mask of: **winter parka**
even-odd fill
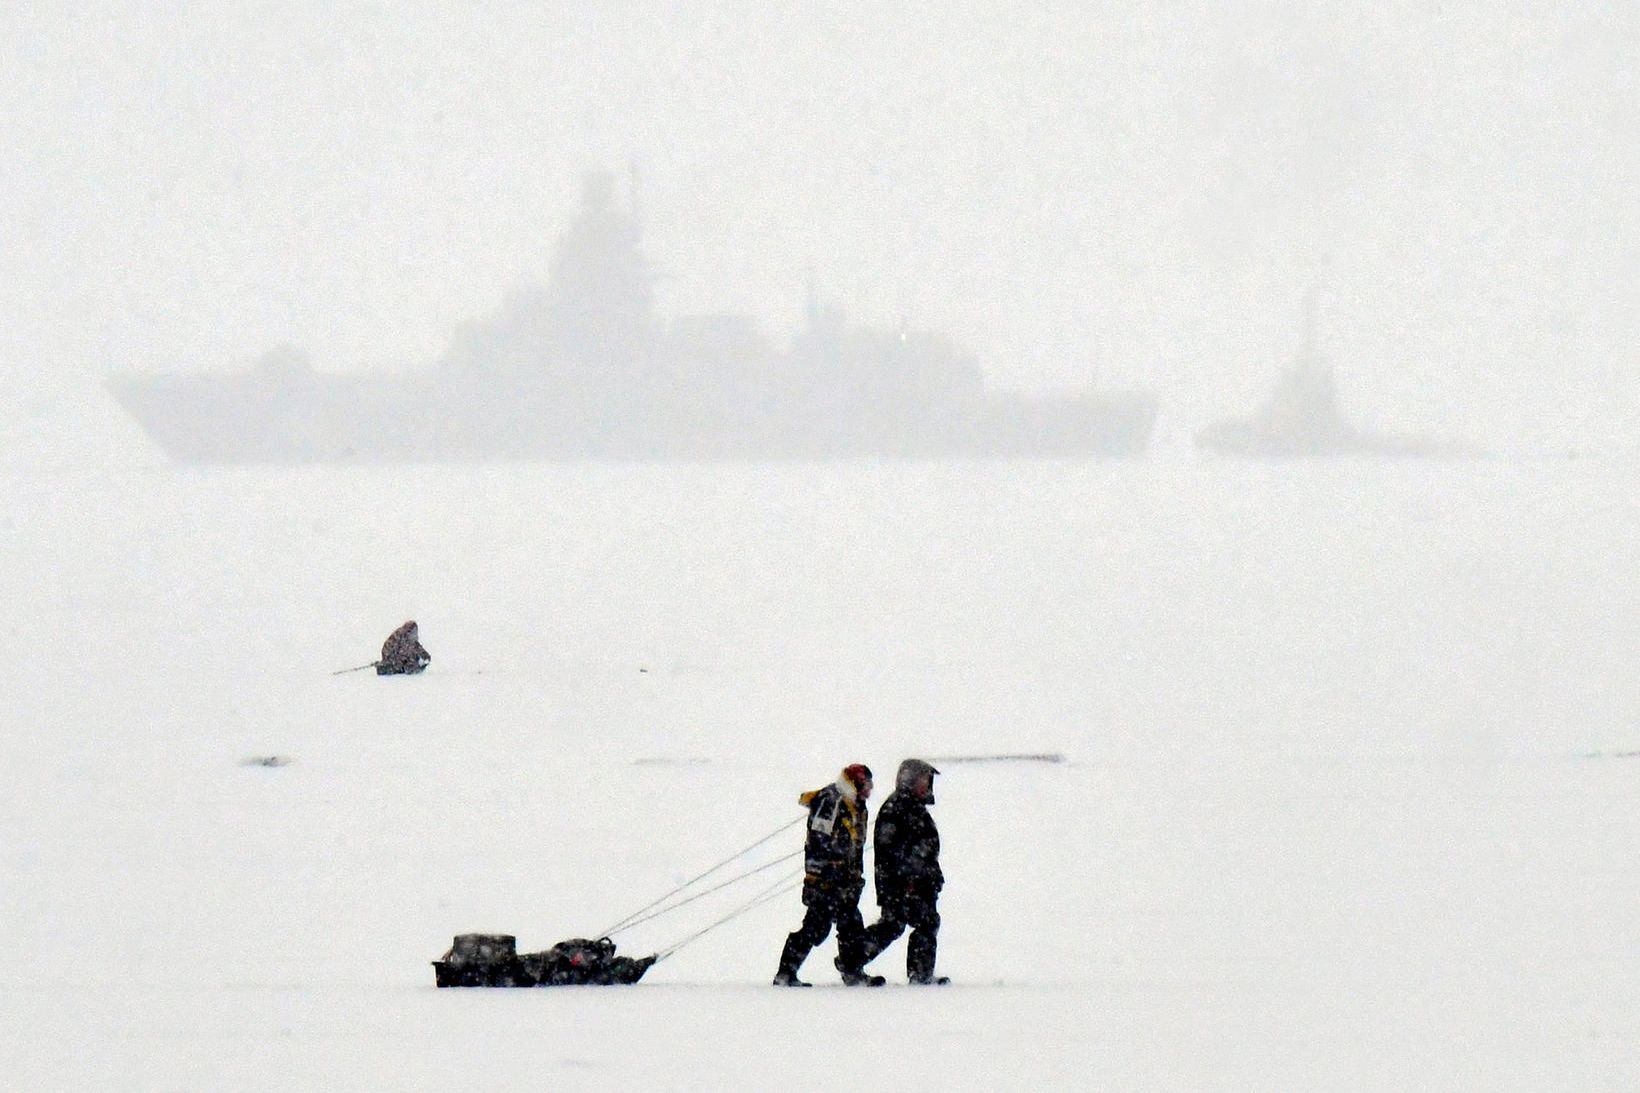
[[[800,795],[798,802],[809,809],[805,856],[804,904],[810,904],[816,895],[852,897],[857,900],[864,886],[863,855],[869,810],[850,784],[839,782]]]
[[[879,811],[873,844],[875,856],[874,881],[879,905],[908,900],[931,902],[943,887],[943,874],[938,860],[940,849],[939,835],[926,803],[911,788],[900,788],[890,795]]]

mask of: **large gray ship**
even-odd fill
[[[545,286],[513,295],[496,315],[461,326],[436,364],[422,370],[349,376],[317,372],[297,349],[278,348],[244,373],[116,374],[108,382],[117,400],[173,459],[187,463],[313,463],[496,460],[749,460],[870,458],[1119,457],[1143,454],[1154,422],[1156,401],[1147,393],[1094,393],[1037,397],[987,390],[978,362],[938,334],[852,325],[810,293],[805,327],[786,347],[773,346],[750,317],[730,314],[659,319],[653,308],[653,275],[642,249],[636,194],[621,208],[611,176],[601,172],[585,177],[580,211],[555,245]]]

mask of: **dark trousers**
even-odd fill
[[[881,919],[865,930],[865,955],[868,962],[888,947],[910,926],[912,933],[907,943],[907,978],[914,982],[926,982],[933,979],[940,919],[934,899],[914,899],[888,901],[881,906]]]
[[[838,892],[806,886],[803,897],[808,909],[800,928],[788,935],[781,957],[780,971],[794,975],[814,947],[826,939],[835,923],[837,932],[838,966],[845,974],[858,972],[866,960],[864,922],[858,906],[859,891]]]

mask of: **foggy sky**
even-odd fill
[[[1640,162],[1635,75],[1640,15],[1623,4],[1396,3],[1367,5],[1041,4],[813,4],[793,12],[719,1],[686,4],[262,3],[220,6],[107,2],[0,12],[0,109],[9,133],[0,160],[0,345],[7,385],[19,394],[128,368],[156,371],[240,367],[279,341],[296,343],[328,370],[426,365],[460,322],[492,311],[512,288],[544,278],[551,241],[572,213],[583,169],[637,165],[661,312],[751,311],[781,340],[798,325],[807,272],[856,319],[940,329],[975,350],[994,385],[1033,388],[1099,382],[1159,393],[1165,434],[1247,409],[1297,348],[1302,293],[1321,281],[1320,346],[1335,365],[1347,411],[1366,424],[1464,435],[1496,446],[1627,446],[1640,416],[1634,385]]]

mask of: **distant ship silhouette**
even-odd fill
[[[1280,375],[1270,397],[1249,417],[1220,420],[1201,429],[1194,438],[1198,447],[1228,455],[1270,459],[1307,458],[1352,455],[1378,455],[1417,458],[1473,458],[1483,453],[1469,445],[1416,435],[1382,433],[1358,428],[1345,418],[1340,407],[1333,372],[1317,348],[1317,288],[1312,288],[1306,297],[1302,346],[1295,362]]]
[[[1149,393],[1094,393],[1039,398],[987,391],[978,363],[936,333],[851,326],[809,292],[806,327],[785,350],[770,345],[749,316],[726,314],[658,320],[653,311],[653,276],[643,252],[635,192],[629,209],[619,208],[608,172],[585,175],[580,211],[555,245],[546,286],[514,294],[495,316],[459,327],[437,365],[418,371],[347,376],[316,373],[302,352],[282,346],[245,373],[115,374],[107,382],[118,401],[174,460],[186,463],[343,463],[487,460],[748,460],[876,458],[1059,458],[1136,456],[1147,447],[1157,407]]]

